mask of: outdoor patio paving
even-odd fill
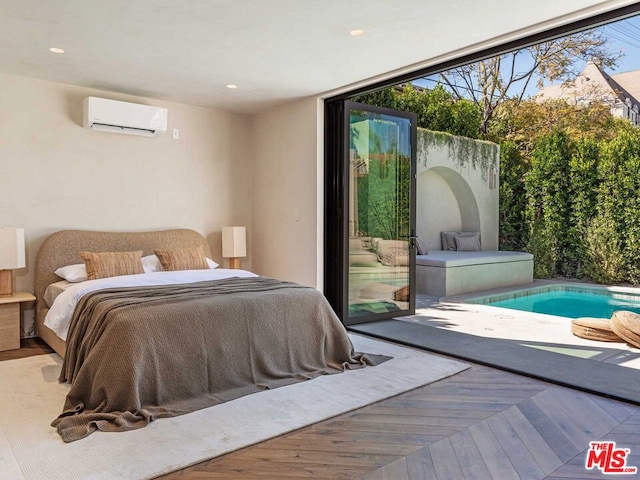
[[[552,284],[563,283],[554,279],[553,281],[536,281],[531,284],[514,287],[443,298],[430,297],[425,295],[417,295],[416,316],[398,317],[399,320],[482,337],[511,340],[522,346],[551,351],[556,353],[619,365],[627,368],[640,369],[640,349],[632,347],[625,343],[603,342],[588,340],[577,337],[571,333],[570,319],[563,317],[525,312],[484,305],[463,303],[467,299],[493,294]]]

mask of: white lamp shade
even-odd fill
[[[25,252],[24,229],[20,228],[0,228],[0,270],[6,270],[22,268],[26,267],[25,256]]]
[[[222,227],[222,256],[225,258],[229,258],[246,257],[246,228],[243,226],[236,226],[232,227]]]

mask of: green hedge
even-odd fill
[[[640,284],[640,129],[622,125],[610,140],[596,140],[588,137],[572,140],[564,131],[558,130],[537,139],[527,163],[522,159],[516,145],[506,142],[501,145],[500,228],[501,247],[512,249],[522,248],[534,254],[535,277],[546,278],[560,275],[580,278],[586,275],[595,281],[606,283],[621,282]]]
[[[525,249],[528,242],[528,231],[525,217],[526,205],[526,199],[524,179],[525,167],[520,150],[515,142],[505,141],[500,144],[499,225],[499,250],[512,250],[516,251]]]

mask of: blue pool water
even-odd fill
[[[487,298],[473,299],[468,301],[470,302],[524,311],[574,318],[585,317],[610,318],[615,310],[624,310],[640,313],[640,295],[611,293],[605,290],[581,289],[574,287],[567,290],[560,286],[540,293],[526,292],[517,292],[511,296],[520,295],[510,298],[499,299]]]

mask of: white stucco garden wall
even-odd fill
[[[480,231],[483,250],[498,250],[499,202],[498,174],[499,170],[499,146],[493,143],[456,136],[440,132],[418,129],[417,154],[417,234],[426,243],[427,249],[441,249],[440,232],[448,230],[461,231]]]

